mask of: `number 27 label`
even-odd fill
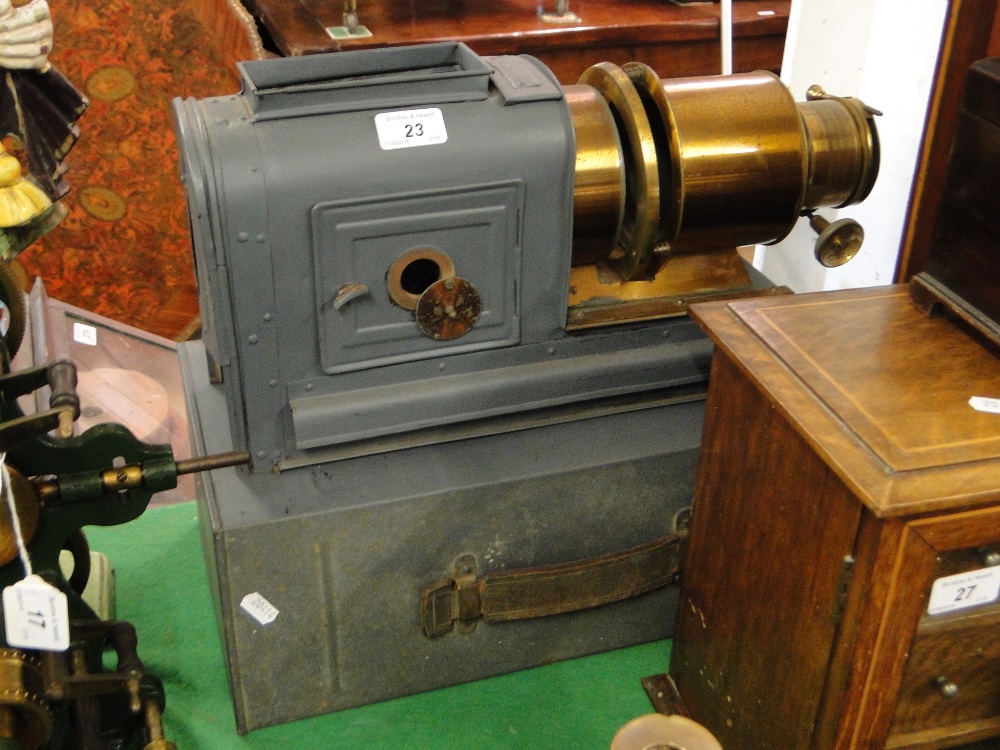
[[[928,604],[928,614],[933,615],[994,602],[1000,594],[1000,566],[996,566],[940,578],[934,581]]]
[[[424,109],[380,113],[375,116],[375,123],[380,147],[385,150],[444,144],[447,140],[447,133],[442,112],[437,108],[426,108]]]

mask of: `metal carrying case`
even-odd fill
[[[575,136],[563,91],[542,65],[528,57],[479,58],[459,43],[427,46],[244,63],[241,94],[175,104],[203,312],[204,338],[180,348],[196,452],[247,449],[252,465],[202,474],[198,488],[204,537],[240,731],[671,635],[676,603],[671,533],[691,495],[711,348],[686,317],[567,333]],[[249,594],[272,605],[267,619],[240,607]]]

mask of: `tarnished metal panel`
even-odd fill
[[[364,456],[274,475],[246,475],[228,469],[201,477],[202,522],[211,537],[209,575],[217,580],[230,676],[240,729],[245,730],[668,636],[675,618],[676,590],[669,587],[605,607],[517,622],[480,623],[474,632],[430,639],[421,631],[420,594],[431,583],[450,574],[456,558],[472,554],[481,573],[575,561],[643,544],[673,531],[674,516],[690,502],[704,404],[699,399],[685,401],[477,438]],[[198,450],[216,449],[230,441],[224,422],[212,418],[225,411],[221,395],[199,376],[199,343],[183,345],[185,374],[197,383],[190,394],[199,418]],[[261,626],[239,608],[242,598],[257,591],[281,611],[273,625]],[[302,513],[303,497],[322,497],[327,508]]]

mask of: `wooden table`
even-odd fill
[[[951,747],[1000,735],[1000,601],[1000,414],[974,409],[969,397],[1000,398],[1000,356],[944,317],[928,318],[913,305],[905,286],[695,305],[693,314],[717,344],[710,381],[705,429],[670,670],[683,705],[731,750],[826,750]]]
[[[463,41],[481,55],[531,53],[551,67],[562,83],[575,83],[586,68],[604,60],[620,64],[634,60],[650,64],[663,78],[719,73],[719,5],[714,3],[676,4],[666,0],[570,0],[570,10],[580,18],[580,23],[550,23],[539,19],[536,0],[358,0],[360,20],[373,34],[370,38],[335,40],[325,29],[342,25],[342,3],[329,0],[244,0],[246,6],[268,32],[278,52],[287,56],[438,41]],[[734,67],[737,72],[780,69],[790,0],[739,0],[734,3]],[[554,0],[542,0],[545,10],[554,10]]]

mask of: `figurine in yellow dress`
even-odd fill
[[[26,4],[13,0],[0,0],[0,159],[0,258],[8,261],[57,224],[66,214],[59,201],[69,190],[64,178],[63,160],[76,141],[78,133],[75,123],[87,106],[87,99],[47,61],[52,42],[53,29],[47,0],[32,0]]]

